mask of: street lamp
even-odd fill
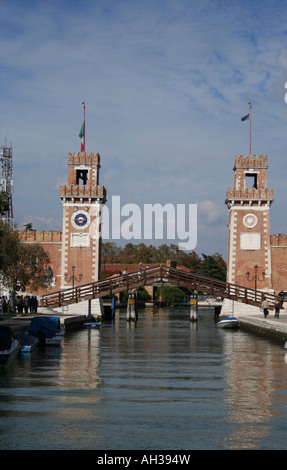
[[[257,273],[258,271],[258,267],[256,264],[254,267],[254,275],[251,279],[250,276],[250,275],[249,271],[246,272],[246,276],[248,281],[252,281],[255,280],[255,301],[256,299],[257,281],[263,282],[265,278],[266,273],[263,270],[262,275],[262,279],[260,279]]]
[[[80,282],[82,278],[82,273],[79,273],[79,279],[77,279],[77,278],[74,273],[75,273],[75,270],[76,266],[74,265],[72,265],[72,271],[73,273],[69,279],[66,277],[68,277],[68,273],[66,271],[64,274],[65,278],[65,282],[70,282],[72,279],[72,287],[74,288],[75,281],[78,282]]]

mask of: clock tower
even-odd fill
[[[100,218],[102,205],[106,203],[106,191],[104,187],[99,185],[100,154],[79,152],[74,154],[68,153],[68,184],[60,187],[60,196],[63,206],[63,225],[61,271],[61,289],[75,286],[80,283],[85,284],[98,281],[100,277],[101,245],[101,222]],[[71,313],[100,314],[99,308],[101,307],[99,299],[94,299],[90,305],[88,313],[88,302],[81,302],[68,307]]]
[[[226,203],[229,210],[228,253],[227,280],[228,282],[247,287],[254,288],[254,281],[251,283],[251,278],[258,274],[258,280],[257,289],[269,291],[272,290],[271,273],[270,225],[269,216],[269,210],[273,200],[273,190],[267,188],[267,156],[248,155],[246,156],[236,156],[234,166],[234,187],[228,189],[226,196]],[[245,273],[250,272],[250,277]]]

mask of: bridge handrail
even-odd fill
[[[134,289],[144,285],[157,284],[171,284],[190,288],[194,290],[206,292],[222,297],[240,301],[257,305],[262,301],[263,295],[273,305],[276,301],[277,297],[271,293],[260,291],[206,276],[201,274],[188,272],[164,265],[160,265],[153,267],[144,269],[140,271],[114,276],[95,282],[60,290],[53,293],[43,295],[41,299],[41,305],[46,306],[58,304],[58,306],[113,294],[121,291]]]

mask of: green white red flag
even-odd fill
[[[81,150],[79,151],[84,152],[85,150],[85,120],[84,120],[80,131],[79,136],[81,139]]]

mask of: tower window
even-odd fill
[[[87,185],[88,177],[88,170],[77,170],[76,179],[76,184],[79,185]]]
[[[257,189],[257,174],[251,173],[252,174],[247,173],[246,176],[245,187],[248,188],[253,188]]]

